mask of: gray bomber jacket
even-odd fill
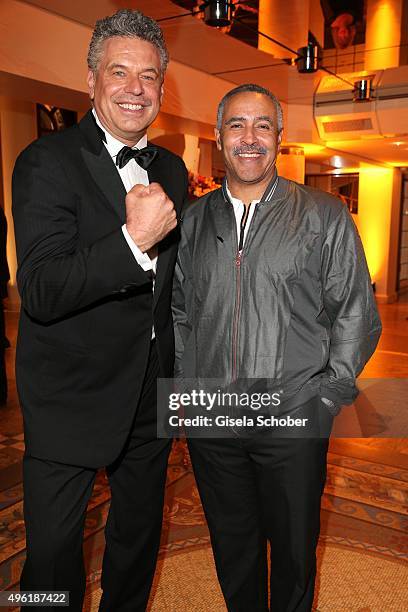
[[[185,211],[181,226],[181,238],[175,273],[173,308],[176,344],[176,377],[221,379],[226,383],[239,379],[265,378],[274,381],[288,398],[307,388],[339,405],[352,403],[358,393],[354,381],[374,351],[381,333],[381,327],[362,245],[353,221],[345,205],[330,194],[279,177],[273,196],[270,184],[255,211],[241,255],[239,255],[235,216],[224,186],[202,197]]]

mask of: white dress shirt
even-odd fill
[[[121,178],[127,194],[135,184],[149,185],[148,172],[139,166],[133,158],[121,169],[116,164],[116,157],[120,150],[125,146],[124,143],[113,137],[104,127],[101,123],[96,113],[95,109],[92,109],[97,125],[103,130],[106,139],[105,146],[110,155]],[[157,266],[157,256],[151,259],[147,253],[143,253],[135,243],[128,232],[125,224],[121,226],[123,234],[138,264],[142,267],[144,271],[152,271],[155,277]],[[145,135],[131,148],[139,149],[147,146],[147,135]],[[152,339],[155,338],[154,328],[152,328]],[[154,277],[153,279],[153,291],[154,289]]]
[[[227,194],[232,204],[235,216],[237,228],[237,234],[238,244],[239,244],[241,232],[241,225],[243,217],[245,213],[245,206],[243,202],[237,198],[234,198],[229,190],[228,185],[226,185]],[[251,222],[255,211],[256,205],[261,200],[257,199],[259,200],[254,200],[250,203],[244,230],[244,236],[243,245],[246,239]]]
[[[124,143],[113,137],[102,125],[96,113],[95,109],[92,109],[97,125],[104,131],[106,139],[105,145],[115,165],[124,185],[126,192],[129,192],[135,184],[149,185],[148,174],[146,170],[140,167],[133,158],[121,169],[116,165],[116,157],[120,150],[125,146]],[[152,270],[155,276],[157,265],[157,256],[151,259],[147,254],[142,252],[132,239],[124,224],[122,227],[122,232],[138,264],[146,271]],[[147,135],[145,135],[131,148],[138,149],[146,147],[147,143]]]

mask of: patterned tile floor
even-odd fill
[[[399,438],[335,438],[331,440],[328,464],[328,477],[322,504],[322,530],[319,550],[331,550],[319,579],[324,586],[338,563],[338,571],[353,558],[356,572],[363,572],[371,594],[381,589],[378,579],[385,580],[397,563],[399,582],[404,575],[408,584],[407,562],[408,558],[407,516],[408,500],[408,440]],[[21,464],[24,448],[21,417],[16,396],[13,361],[18,313],[7,313],[8,336],[12,347],[6,351],[9,377],[9,400],[6,406],[0,408],[0,589],[16,588],[24,557],[25,544],[22,505]],[[173,451],[169,467],[162,543],[160,553],[161,563],[170,568],[189,559],[205,559],[199,555],[209,549],[209,537],[193,476],[182,444],[177,444]],[[408,378],[408,302],[381,307],[384,332],[376,353],[364,372],[365,377],[378,378],[385,377]],[[98,598],[101,562],[104,544],[103,529],[109,505],[109,493],[105,476],[102,471],[98,476],[93,496],[88,509],[84,547],[88,580],[87,610],[96,609],[91,601],[93,592]],[[368,597],[365,603],[361,581],[355,583],[355,602],[341,589],[332,597],[329,590],[322,591],[318,604],[320,612],[408,612],[408,601],[402,603],[401,597],[384,588],[382,597]],[[152,609],[162,612],[178,611],[189,612],[198,609],[193,597],[174,607],[169,606],[159,596],[154,600]],[[177,583],[163,582],[159,571],[156,593],[178,588]],[[210,612],[223,608],[215,605],[204,610]],[[208,584],[216,587],[212,573]],[[382,600],[387,601],[386,609],[381,608]],[[364,570],[364,558],[369,560]],[[406,396],[400,400],[408,403]]]
[[[24,451],[24,433],[19,434],[10,436],[4,436],[0,434],[0,452],[4,448],[14,448],[20,451]]]

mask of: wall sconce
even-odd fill
[[[199,9],[204,11],[204,22],[208,25],[214,27],[225,27],[230,25],[232,21],[233,5],[229,0],[210,0],[200,5]]]

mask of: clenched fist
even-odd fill
[[[142,252],[146,252],[166,236],[169,232],[175,228],[177,224],[177,220],[173,202],[168,197],[158,183],[152,183],[147,186],[136,184],[128,193],[126,197],[126,227],[132,239]]]

